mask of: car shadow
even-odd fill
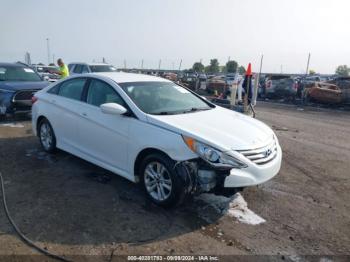
[[[20,229],[26,236],[35,241],[74,245],[118,243],[141,244],[171,238],[197,230],[220,219],[223,216],[200,201],[194,200],[190,201],[179,207],[171,209],[166,209],[156,206],[147,200],[141,186],[135,184],[63,151],[59,151],[52,155],[42,151],[36,137],[0,138],[0,171],[4,176],[7,202],[10,213]],[[0,214],[0,231],[9,234],[15,234],[4,214]],[[205,216],[200,215],[202,211],[206,212]]]

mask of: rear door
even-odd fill
[[[80,113],[81,117],[79,123],[79,140],[84,154],[105,165],[111,166],[116,169],[118,169],[120,175],[127,174],[128,143],[129,145],[129,129],[130,121],[136,121],[136,119],[131,117],[120,115],[114,115],[102,113],[99,105],[106,103],[117,103],[126,107],[126,104],[113,87],[107,83],[101,80],[91,78],[90,82],[87,89],[86,102],[80,109]]]
[[[74,78],[63,82],[58,86],[48,92],[52,94],[49,99],[50,105],[50,123],[52,120],[53,127],[57,137],[58,141],[58,147],[61,144],[66,147],[72,147],[76,149],[79,148],[78,139],[78,124],[80,110],[79,109],[83,103],[82,101],[84,87],[87,82],[87,78]]]

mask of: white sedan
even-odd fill
[[[136,183],[141,181],[148,197],[157,204],[164,206],[171,206],[181,203],[186,196],[203,192],[212,192],[226,194],[232,194],[244,187],[260,184],[274,177],[280,170],[282,154],[277,138],[272,130],[260,121],[213,104],[189,90],[165,79],[146,75],[114,72],[110,73],[88,74],[70,77],[55,83],[35,94],[33,98],[32,116],[33,132],[39,137],[42,147],[48,152],[54,152],[57,147],[97,165]]]

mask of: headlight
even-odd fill
[[[247,166],[246,164],[241,161],[214,148],[203,143],[199,142],[194,139],[190,137],[184,136],[182,136],[184,141],[189,148],[195,153],[197,154],[204,160],[211,165],[218,168],[246,168]]]

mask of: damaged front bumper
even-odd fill
[[[27,113],[31,112],[31,100],[27,98],[25,99],[14,99],[19,96],[18,95],[18,94],[26,92],[33,92],[31,91],[21,91],[15,92],[4,90],[0,90],[0,115],[12,115],[18,113]]]
[[[183,169],[177,173],[182,174],[184,183],[187,187],[187,191],[193,194],[208,192],[220,193],[223,192],[235,189],[240,189],[244,187],[257,185],[265,182],[271,179],[278,174],[281,166],[282,156],[282,151],[279,145],[277,145],[277,153],[275,158],[271,161],[263,165],[258,165],[248,159],[244,159],[248,167],[242,168],[216,168],[199,158],[192,160],[183,162],[177,167]]]

